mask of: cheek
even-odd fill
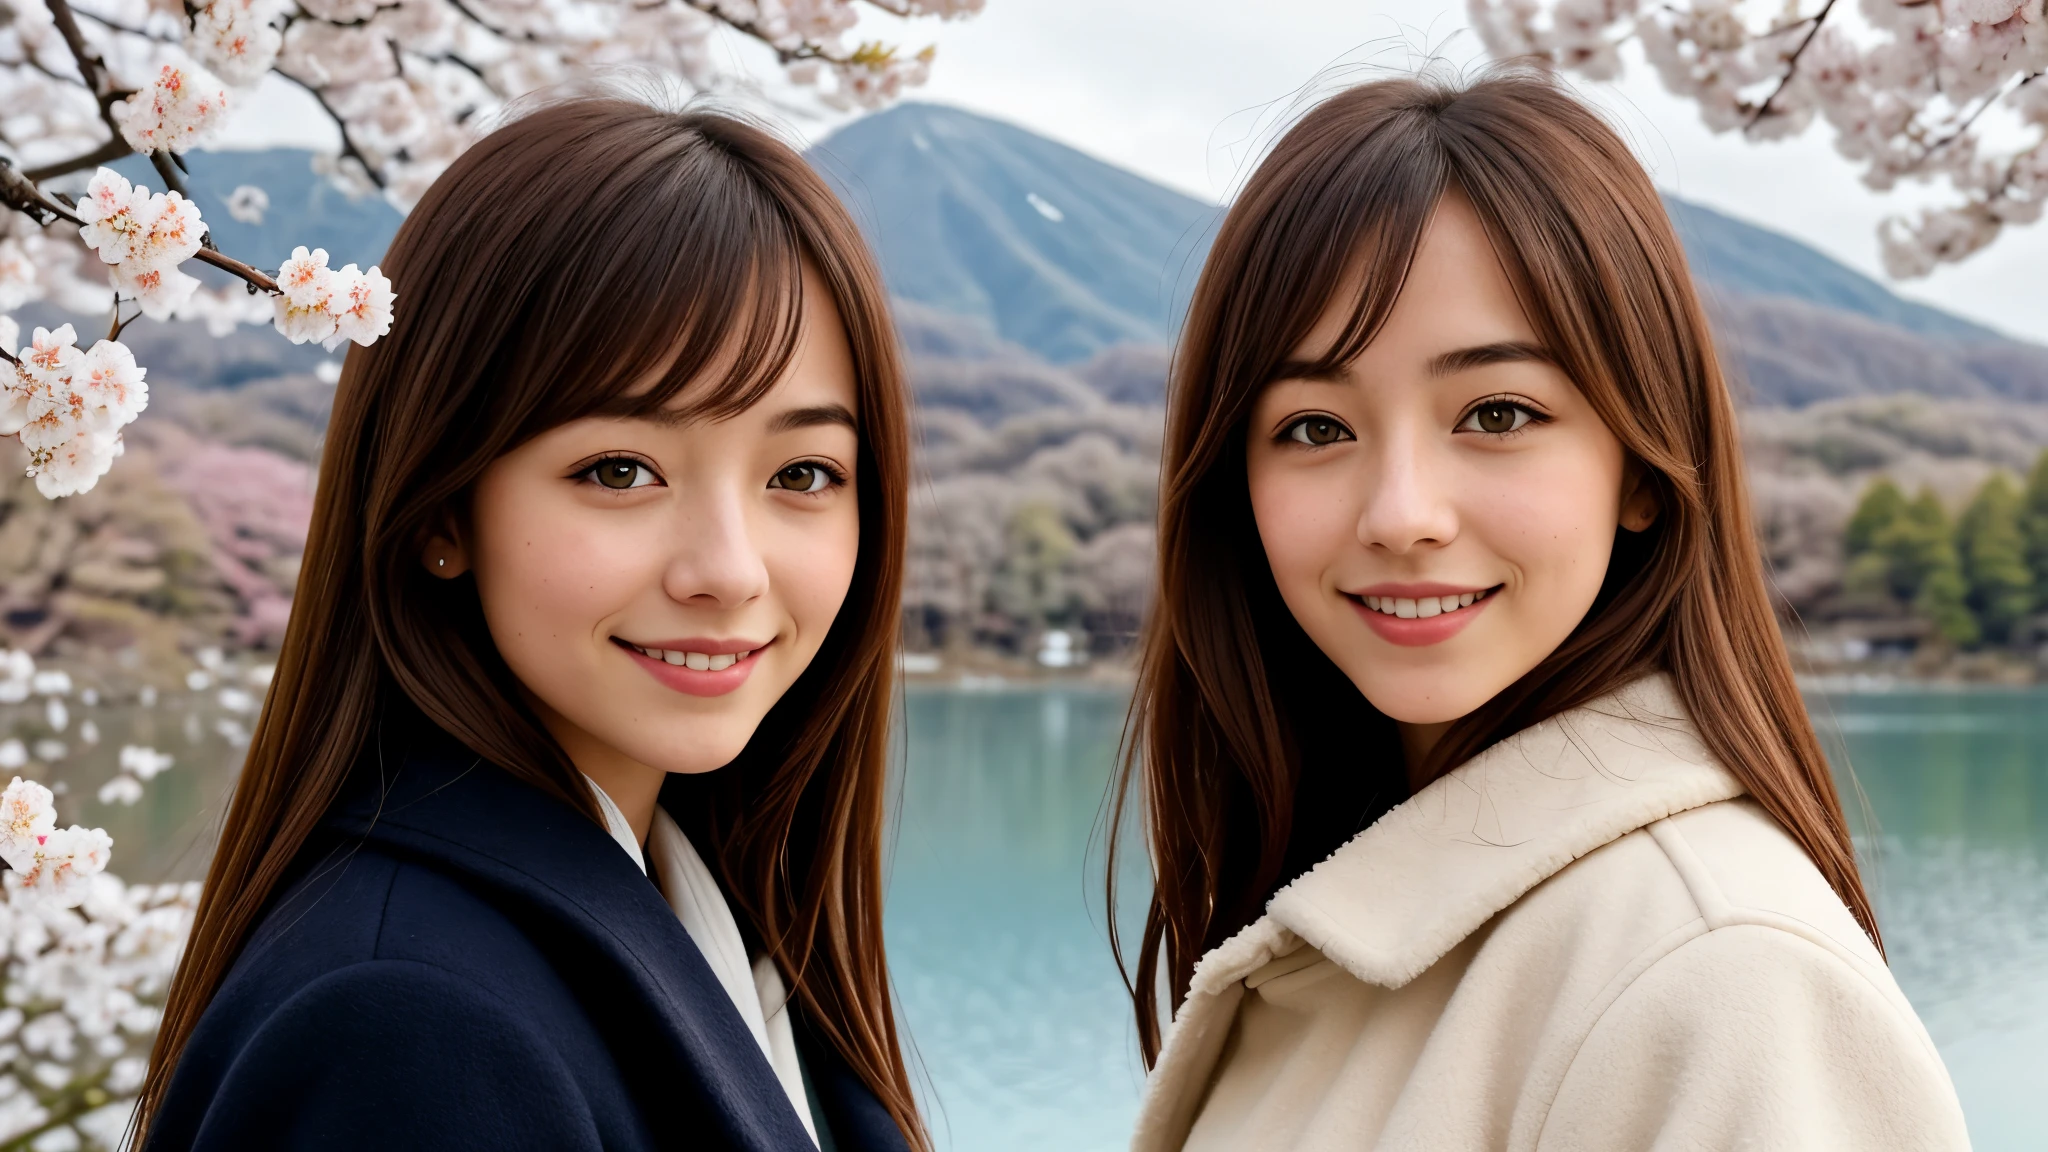
[[[627,518],[602,516],[551,491],[480,485],[472,512],[475,553],[473,562],[479,597],[493,636],[510,661],[522,645],[588,635],[607,616],[628,603],[636,590],[653,578],[643,534],[632,532]]]
[[[1542,598],[1558,595],[1587,607],[1604,577],[1617,525],[1621,469],[1618,445],[1610,453],[1602,443],[1572,445],[1573,450],[1530,454],[1487,478],[1488,491],[1465,507],[1465,527],[1519,573],[1528,591]]]
[[[1334,469],[1299,469],[1254,461],[1248,469],[1249,494],[1255,520],[1276,584],[1286,598],[1319,590],[1325,573],[1347,550],[1357,548],[1356,525],[1359,517],[1354,496],[1357,486],[1345,483]]]
[[[850,495],[828,511],[802,514],[780,525],[765,544],[763,557],[773,586],[803,640],[815,651],[846,598],[859,558],[860,537],[857,505]]]

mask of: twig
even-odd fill
[[[209,247],[203,247],[194,255],[197,259],[235,275],[256,288],[269,292],[278,292],[279,288],[274,279],[260,270]]]
[[[124,139],[121,128],[112,111],[112,105],[134,93],[115,89],[100,54],[88,44],[67,0],[44,0],[54,23],[71,52],[81,78],[98,103],[100,117],[107,126],[113,139]]]
[[[1799,61],[1827,19],[1836,0],[1825,0],[1819,12],[1811,20],[1806,33],[1788,59],[1785,72],[1773,90],[1751,115],[1745,125],[1745,132],[1756,125],[1770,110],[1772,105],[1783,93],[1796,75]]]
[[[97,166],[133,153],[133,149],[118,135],[92,151],[67,160],[27,170],[23,174],[27,179],[38,183],[55,177]]]
[[[490,33],[506,39],[514,39],[529,43],[537,43],[541,40],[530,32],[513,33],[496,26],[484,19],[462,0],[449,0],[450,4],[460,13]]]
[[[40,225],[47,225],[53,219],[60,219],[75,225],[82,225],[83,221],[73,212],[47,196],[4,158],[0,158],[0,203],[31,217]]]
[[[368,179],[381,191],[387,186],[381,174],[354,143],[346,122],[328,102],[321,89],[279,67],[273,69],[275,74],[296,84],[312,95],[337,126],[342,140],[342,155],[354,158],[362,167]]]
[[[165,182],[167,191],[175,192],[186,199],[192,199],[189,190],[170,153],[166,150],[158,149],[148,154],[152,165]]]
[[[2042,76],[2043,72],[2035,72],[2022,77],[2018,82],[2001,91],[1985,97],[1965,118],[1940,139],[1924,147],[1921,158],[1921,164],[1929,161],[1939,152],[1965,134],[1979,117],[1995,103]]]
[[[5,359],[8,363],[18,365],[19,361],[18,358],[3,347],[0,347],[0,359]]]

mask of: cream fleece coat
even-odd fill
[[[1658,675],[1515,735],[1425,788],[1274,897],[1267,914],[1203,958],[1150,1081],[1134,1139],[1137,1151],[1306,1150],[1966,1149],[1969,1141],[1954,1091],[1934,1046],[1871,943],[1799,847],[1705,751],[1668,678]]]

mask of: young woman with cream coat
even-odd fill
[[[1939,1056],[1887,969],[1839,801],[1780,639],[1748,509],[1734,411],[1682,253],[1654,188],[1612,129],[1549,79],[1505,70],[1461,88],[1420,78],[1372,82],[1328,99],[1281,138],[1228,213],[1193,300],[1172,384],[1160,522],[1161,567],[1120,804],[1142,803],[1155,882],[1133,978],[1140,1036],[1152,1070],[1134,1144],[1139,1150],[1964,1149],[1965,1125]]]
[[[849,217],[801,156],[763,130],[726,116],[586,97],[543,107],[496,130],[455,161],[405,221],[385,262],[401,296],[390,336],[349,354],[335,397],[305,560],[273,683],[233,797],[141,1098],[141,1146],[152,1149],[798,1150],[898,1152],[927,1146],[898,1045],[881,942],[881,850],[908,473],[906,400],[882,282]]]

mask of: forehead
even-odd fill
[[[1370,364],[1435,357],[1462,347],[1500,343],[1535,343],[1537,338],[1511,281],[1479,217],[1463,193],[1454,186],[1440,200],[1425,228],[1390,312],[1357,360]],[[1384,269],[1366,267],[1362,262],[1355,266],[1293,355],[1296,361],[1314,361],[1326,355],[1342,338],[1352,322],[1367,276],[1392,274]]]
[[[856,363],[833,294],[809,259],[804,260],[797,290],[781,295],[785,305],[794,294],[802,302],[771,325],[757,324],[742,316],[690,378],[677,387],[680,349],[628,388],[615,414],[676,426],[773,421],[793,409],[831,408],[857,417],[860,411]],[[661,395],[658,405],[650,408],[647,401]]]

